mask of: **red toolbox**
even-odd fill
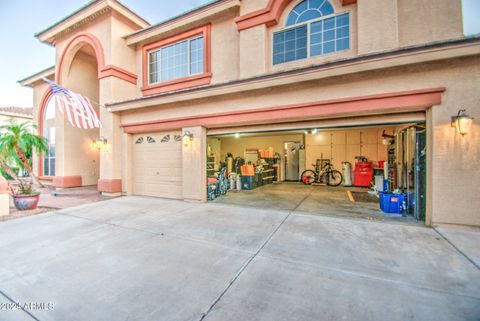
[[[373,163],[371,162],[356,162],[355,164],[354,175],[354,186],[359,187],[370,187],[373,177]]]

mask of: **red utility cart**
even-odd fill
[[[354,175],[354,186],[359,187],[370,187],[373,177],[373,163],[371,162],[356,162],[355,164]]]

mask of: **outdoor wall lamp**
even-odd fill
[[[92,141],[91,145],[92,149],[95,149],[101,151],[108,150],[109,147],[107,139],[104,137],[102,136],[97,139]]]
[[[466,114],[466,110],[464,109],[460,109],[457,115],[452,117],[452,119],[451,126],[456,128],[459,134],[463,135],[464,136],[469,133],[470,129],[471,129],[473,121],[474,118]]]
[[[183,142],[184,146],[188,146],[191,141],[192,143],[194,136],[191,132],[187,131],[185,131],[183,135]]]

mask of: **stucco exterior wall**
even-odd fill
[[[398,17],[397,0],[364,0],[358,2],[358,54],[366,54],[379,51],[397,48],[399,46],[398,35]],[[355,35],[355,30],[352,31]]]
[[[240,36],[235,25],[232,21],[234,16],[231,12],[230,14],[220,19],[216,19],[212,24],[211,46],[212,50],[211,54],[212,72],[213,76],[212,81],[213,84],[226,82],[238,79],[240,70],[239,61],[240,44],[239,37]]]
[[[458,0],[437,0],[433,1],[425,0],[398,0],[399,45],[403,47],[425,43],[458,38],[463,36],[462,1]]]

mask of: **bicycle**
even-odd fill
[[[321,184],[323,181],[326,185],[335,187],[340,185],[343,181],[343,176],[340,171],[333,169],[333,167],[328,160],[320,170],[320,164],[312,164],[316,170],[305,170],[301,176],[301,180],[304,184],[308,185],[312,185],[313,183],[317,183]]]

